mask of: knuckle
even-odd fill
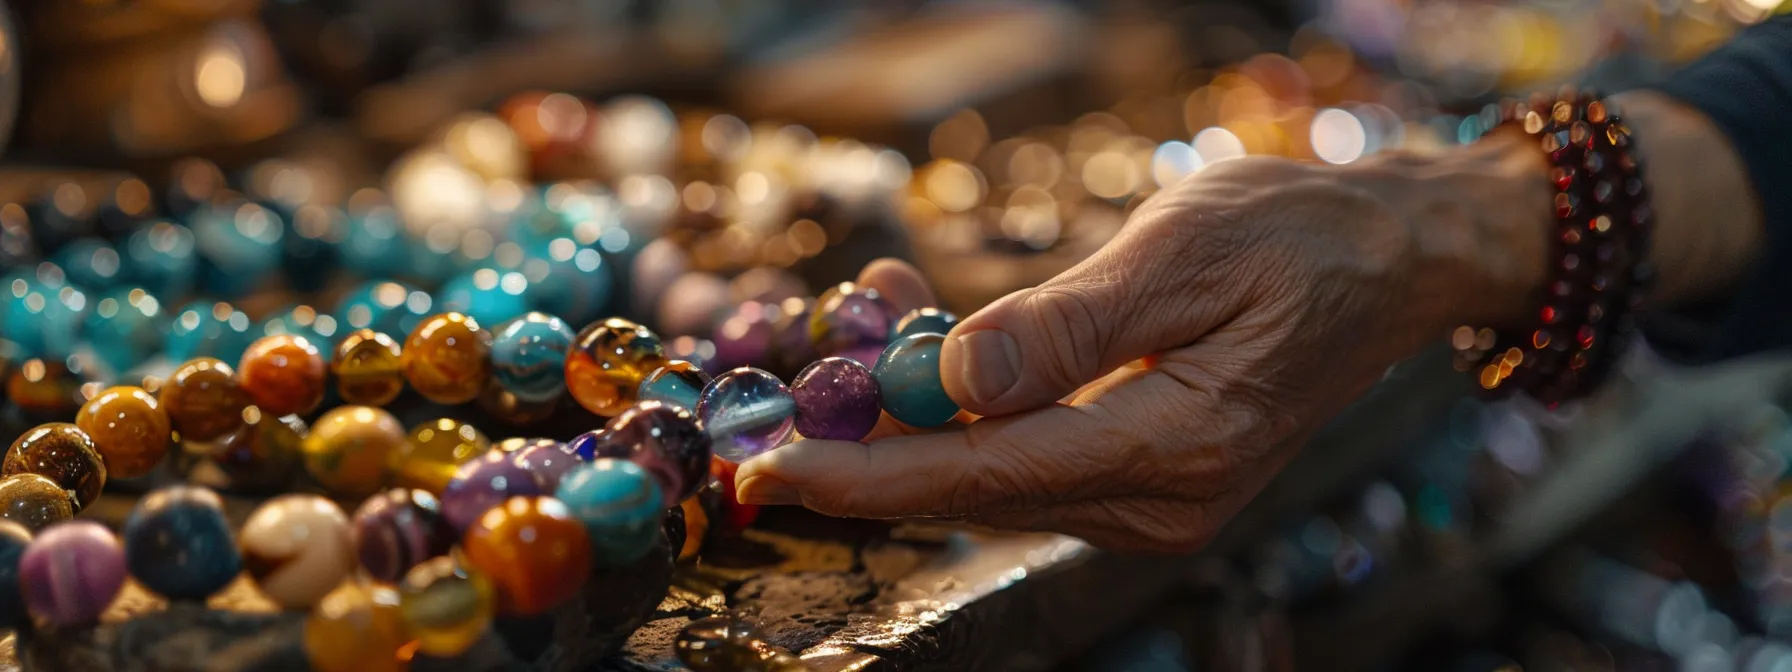
[[[1039,288],[1028,299],[1037,331],[1043,338],[1036,340],[1032,345],[1045,351],[1047,356],[1038,361],[1030,357],[1025,361],[1041,366],[1041,374],[1053,384],[1072,389],[1100,373],[1102,353],[1106,351],[1111,332],[1109,326],[1102,320],[1090,292],[1078,287],[1059,286]]]

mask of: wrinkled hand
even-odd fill
[[[748,503],[801,504],[824,514],[865,518],[954,517],[998,528],[1057,531],[1106,547],[1174,551],[1198,549],[1263,487],[1320,425],[1382,377],[1386,368],[1443,334],[1461,317],[1457,290],[1484,278],[1465,268],[1453,275],[1436,250],[1461,248],[1465,240],[1429,240],[1417,221],[1377,192],[1397,175],[1368,172],[1369,182],[1340,180],[1338,169],[1273,159],[1245,159],[1218,164],[1142,204],[1119,235],[1091,258],[1038,287],[1011,294],[966,319],[952,331],[941,355],[943,379],[951,398],[984,419],[940,433],[897,432],[867,443],[802,440],[749,461],[738,472],[739,497]],[[921,275],[903,263],[884,261],[868,267],[860,281],[881,290],[904,310],[933,302]],[[1128,365],[1156,354],[1152,366]]]

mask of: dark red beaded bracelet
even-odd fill
[[[1505,124],[1517,126],[1537,140],[1549,160],[1555,218],[1544,303],[1531,330],[1495,331],[1462,326],[1453,336],[1459,367],[1475,373],[1482,388],[1497,395],[1519,390],[1550,407],[1585,394],[1606,377],[1627,345],[1635,325],[1632,315],[1655,278],[1647,259],[1652,219],[1649,198],[1629,130],[1609,103],[1595,94],[1565,89],[1554,99],[1538,97],[1505,105]]]

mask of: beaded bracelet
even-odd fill
[[[1551,408],[1595,388],[1609,372],[1631,336],[1634,313],[1654,280],[1654,270],[1647,261],[1652,218],[1648,194],[1628,131],[1616,111],[1597,95],[1566,89],[1553,101],[1540,97],[1507,106],[1506,121],[1536,138],[1549,160],[1556,222],[1545,305],[1539,311],[1537,324],[1523,332],[1499,332],[1462,326],[1452,338],[1462,360],[1475,369],[1482,388],[1495,393],[1519,389]]]

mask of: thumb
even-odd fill
[[[1128,362],[1194,342],[1226,318],[1189,282],[1187,264],[1166,263],[1167,251],[1153,250],[1149,239],[1123,236],[1080,264],[1041,285],[1009,294],[964,320],[952,330],[940,353],[942,382],[949,396],[968,412],[988,416],[1005,415],[1049,405]]]

